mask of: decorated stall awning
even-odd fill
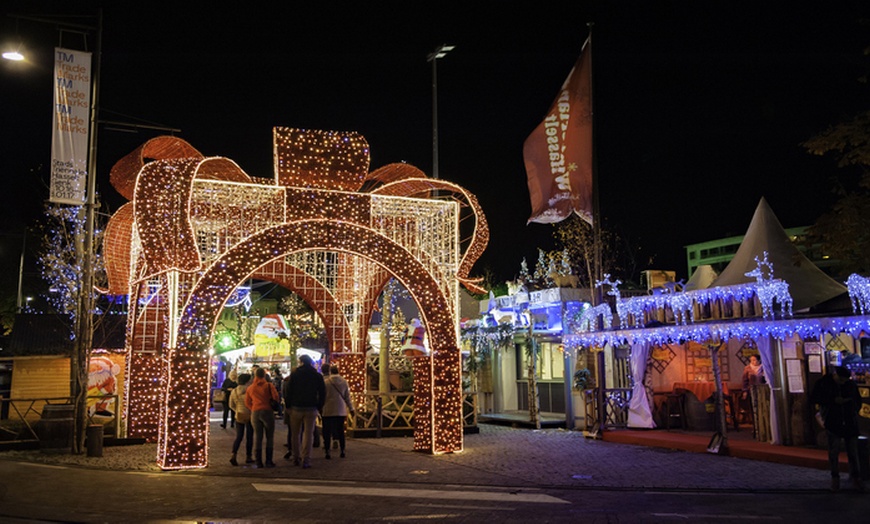
[[[753,321],[747,319],[699,324],[664,326],[651,328],[629,329],[571,334],[566,334],[563,338],[566,347],[603,347],[608,344],[612,345],[648,343],[655,346],[667,343],[677,343],[694,341],[702,343],[711,340],[725,341],[734,338],[755,340],[765,337],[784,339],[797,335],[804,339],[816,338],[825,333],[833,334],[848,333],[855,337],[860,337],[862,332],[870,334],[870,315],[858,316],[768,320],[757,319]]]

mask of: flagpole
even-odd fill
[[[592,33],[594,22],[588,22],[589,33],[587,38],[589,47],[588,51],[590,82],[590,105],[592,109],[592,191],[593,241],[594,253],[593,270],[596,283],[602,279],[602,260],[599,192],[596,144],[596,123],[598,118],[595,112],[594,85],[594,71],[592,47]],[[599,431],[603,432],[606,426],[607,417],[606,400],[606,364],[604,351],[597,351],[596,356],[596,371],[598,416],[597,425]],[[597,305],[603,303],[603,288],[598,286],[593,286],[593,303]]]
[[[587,27],[589,28],[588,39],[589,51],[588,49],[590,84],[590,105],[592,109],[592,203],[593,225],[593,246],[594,250],[593,271],[595,281],[600,281],[602,277],[602,261],[599,190],[596,140],[596,123],[598,119],[595,113],[594,84],[594,72],[592,46],[592,33],[594,22],[588,22]],[[597,305],[603,302],[603,290],[599,287],[593,285],[593,303]]]

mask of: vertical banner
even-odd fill
[[[59,48],[55,48],[53,118],[50,193],[50,202],[61,204],[81,205],[85,203],[89,140],[91,101],[91,53]]]
[[[591,69],[590,42],[587,38],[581,54],[544,119],[524,142],[523,153],[533,213],[527,222],[548,223],[560,222],[575,212],[588,223],[593,223],[593,202],[592,173],[593,165]]]

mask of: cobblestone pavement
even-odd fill
[[[533,430],[481,424],[479,434],[465,435],[464,452],[436,456],[412,451],[412,437],[348,439],[346,460],[333,453],[333,460],[325,460],[322,449],[315,448],[311,469],[303,470],[283,459],[287,428],[278,421],[276,428],[275,468],[257,469],[249,465],[231,466],[229,460],[235,429],[224,429],[213,419],[210,431],[209,468],[178,472],[183,474],[381,482],[491,485],[495,486],[632,489],[743,491],[819,491],[827,488],[829,480],[826,471],[722,456],[612,443],[584,438],[583,433],[556,429]],[[105,447],[103,457],[43,454],[37,451],[10,451],[0,453],[0,459],[75,465],[91,468],[120,470],[157,471],[155,444]]]

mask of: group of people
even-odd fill
[[[322,433],[326,459],[331,459],[330,448],[333,438],[338,442],[341,459],[346,457],[346,443],[344,426],[346,417],[355,413],[347,382],[341,375],[338,365],[323,363],[322,372],[318,372],[310,356],[302,355],[299,359],[299,364],[280,384],[281,394],[275,384],[268,379],[265,369],[258,367],[252,369],[253,375],[244,373],[237,376],[237,383],[228,398],[228,410],[233,410],[236,433],[230,464],[238,465],[238,451],[244,439],[246,447],[246,463],[255,463],[258,468],[275,467],[274,450],[275,415],[283,410],[283,418],[289,427],[287,444],[288,451],[284,458],[293,460],[293,464],[306,469],[311,467],[311,456],[314,445],[317,418],[321,419]]]

